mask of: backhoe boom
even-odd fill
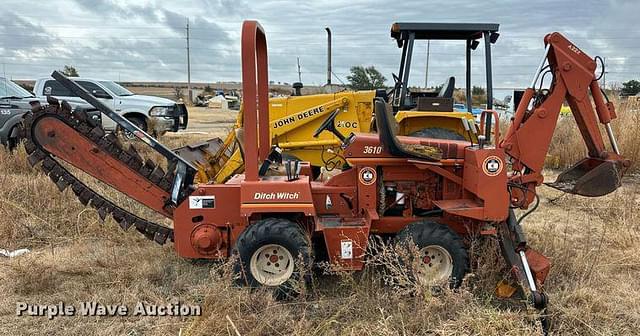
[[[526,91],[515,113],[512,124],[500,145],[512,159],[514,174],[512,182],[525,186],[531,192],[525,197],[515,197],[517,205],[524,208],[532,201],[535,193],[535,186],[542,182],[542,170],[563,102],[567,100],[588,151],[588,157],[584,159],[559,176],[558,181],[549,185],[566,192],[587,196],[600,196],[612,192],[620,186],[622,176],[630,163],[621,156],[609,123],[616,118],[615,109],[612,103],[606,103],[596,79],[596,62],[559,33],[553,33],[545,36],[547,66],[538,70],[531,86]],[[542,70],[547,69],[553,76],[549,90],[538,90],[534,88]],[[598,125],[598,120],[605,126],[614,152],[607,151]],[[593,104],[589,96],[593,97]]]

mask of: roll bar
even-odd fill
[[[248,20],[243,22],[241,41],[243,103],[244,133],[244,143],[245,181],[255,181],[259,180],[258,169],[258,163],[265,160],[269,154],[270,145],[268,79],[268,63],[266,37],[264,30],[257,21]]]

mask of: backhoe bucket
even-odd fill
[[[614,191],[621,186],[622,177],[626,169],[625,160],[607,160],[592,158],[585,158],[567,170],[560,174],[555,182],[551,183],[547,183],[547,185],[562,191],[573,194],[590,197],[596,197],[605,195]]]

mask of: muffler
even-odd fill
[[[561,191],[573,194],[590,197],[596,197],[606,195],[614,191],[621,186],[623,176],[630,164],[629,160],[619,157],[615,159],[609,159],[585,158],[559,175],[555,182],[545,184]],[[618,156],[611,153],[610,156]]]

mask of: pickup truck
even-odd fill
[[[113,81],[74,77],[73,80],[105,104],[147,133],[157,136],[169,132],[176,132],[181,129],[186,129],[188,122],[188,113],[185,105],[165,98],[135,94]],[[68,101],[73,106],[87,103],[75,95],[52,78],[42,78],[35,81],[34,92],[37,97],[52,96],[59,99]],[[118,131],[118,127],[114,121],[103,115],[101,119],[103,128],[108,131]],[[125,132],[124,136],[129,138],[133,136]]]
[[[22,133],[22,122],[24,114],[31,112],[31,102],[38,102],[41,104],[46,104],[46,99],[36,97],[30,92],[11,81],[0,76],[0,142],[7,150],[12,150],[17,146],[21,139]],[[74,109],[82,109],[88,114],[90,118],[98,120],[102,115],[92,106],[88,104],[78,104]]]
[[[23,115],[31,110],[30,102],[39,100],[29,92],[6,78],[0,77],[0,143],[10,150],[16,147],[20,138],[21,123]]]

